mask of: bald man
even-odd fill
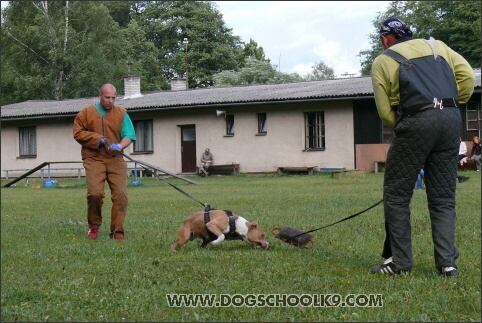
[[[111,212],[110,237],[118,241],[124,241],[124,222],[127,212],[128,201],[127,194],[127,165],[121,152],[136,139],[135,131],[132,122],[125,109],[115,105],[116,89],[112,84],[103,84],[98,93],[99,102],[88,106],[78,113],[73,124],[73,137],[81,146],[81,154],[86,174],[87,196],[87,217],[89,229],[88,236],[91,240],[97,239],[102,222],[102,208],[105,195],[104,188],[106,180],[111,191],[112,208]]]

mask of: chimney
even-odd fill
[[[171,89],[172,91],[187,90],[187,79],[185,78],[172,78],[171,81]]]
[[[129,99],[133,98],[142,97],[143,95],[141,94],[140,87],[140,77],[130,75],[124,78],[124,98],[122,99]]]

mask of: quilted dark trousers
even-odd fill
[[[418,174],[423,166],[425,174],[425,180],[428,208],[430,214],[435,263],[437,269],[450,266],[457,267],[455,263],[459,253],[454,244],[455,240],[455,196],[457,172],[457,159],[460,140],[461,118],[459,108],[451,108],[425,110],[409,117],[403,117],[394,129],[395,136],[387,155],[383,190],[385,222],[387,235],[382,256],[386,258],[392,256],[395,265],[398,270],[408,271],[412,269],[413,259],[411,237],[410,204]]]

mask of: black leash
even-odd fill
[[[156,173],[158,172],[154,172],[157,178],[162,180],[181,193],[199,203],[204,207],[206,207],[207,204],[201,202],[190,195],[181,189],[171,183],[165,179],[161,176]],[[130,160],[130,161],[135,162],[139,164],[145,169],[146,169],[146,166],[141,162],[133,159],[124,154],[125,153],[120,152],[123,156]]]
[[[290,241],[297,237],[301,236],[302,235],[317,231],[334,225],[347,220],[355,217],[375,207],[384,201],[383,200],[383,199],[378,202],[362,211],[359,212],[355,214],[349,216],[338,221],[322,227],[303,232],[288,239],[286,240]]]
[[[158,172],[154,172],[154,173],[158,179],[160,179],[164,181],[172,187],[189,198],[190,198],[199,203],[204,207],[208,206],[207,205],[206,203],[203,203],[193,197],[184,191],[172,184],[161,176],[156,173]],[[116,151],[119,153],[124,157],[131,161],[140,164],[144,169],[148,169],[145,167],[147,167],[151,168],[143,162],[141,161],[135,160],[132,158],[128,156],[121,151]],[[106,145],[110,146],[106,141],[105,145]],[[107,149],[106,146],[105,149]],[[153,168],[152,168],[152,169],[156,170]]]
[[[355,217],[375,207],[384,201],[383,199],[378,202],[364,210],[357,213],[349,216],[331,224],[318,228],[303,232],[294,236],[285,240],[290,241],[293,239],[302,235],[317,231],[334,225],[347,220]],[[211,207],[207,204],[201,202],[182,190],[169,182],[163,178],[155,172],[156,177],[166,182],[172,187],[181,193],[199,203],[206,209]],[[121,151],[118,151],[121,155],[133,162],[140,164],[145,170],[146,168],[144,163],[140,161],[135,160],[125,154]]]

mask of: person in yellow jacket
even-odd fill
[[[382,265],[371,268],[371,273],[390,274],[398,274],[411,271],[413,266],[410,215],[410,202],[412,197],[414,184],[421,169],[424,169],[426,189],[434,247],[435,267],[443,276],[452,276],[460,274],[456,262],[460,252],[455,245],[455,198],[458,155],[462,123],[459,106],[468,101],[474,91],[475,76],[472,68],[464,58],[441,41],[433,39],[415,39],[409,27],[398,18],[389,18],[382,23],[379,33],[384,52],[374,60],[371,73],[372,82],[378,114],[384,123],[393,129],[395,135],[388,151],[385,168],[383,190],[385,225],[387,234],[382,254],[384,261]]]
[[[87,196],[87,216],[89,228],[88,237],[93,240],[97,239],[102,221],[102,208],[105,195],[104,188],[106,180],[111,191],[112,206],[111,211],[110,237],[120,241],[125,240],[124,233],[124,221],[126,216],[128,203],[127,194],[127,165],[121,153],[126,148],[136,139],[135,131],[131,119],[124,108],[114,105],[116,94],[116,88],[111,84],[104,84],[99,91],[99,102],[88,106],[78,113],[74,120],[73,129],[73,137],[81,146],[81,154],[86,174]]]

